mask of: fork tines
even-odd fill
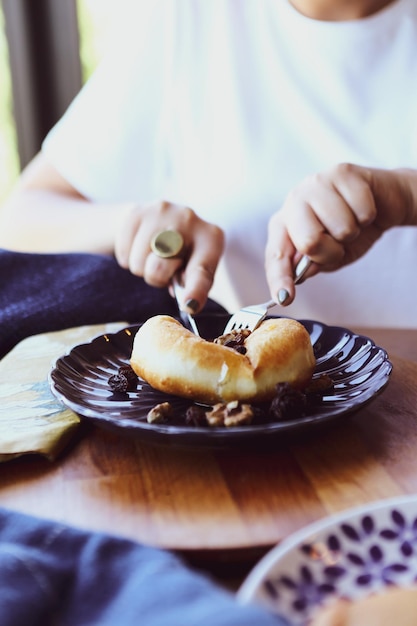
[[[231,332],[246,329],[254,331],[265,318],[269,309],[278,304],[273,300],[271,300],[266,303],[244,307],[238,311],[231,317],[222,334],[227,334]],[[294,276],[294,283],[296,284],[302,279],[312,263],[312,261],[305,254],[300,260],[297,265]]]
[[[245,307],[240,310],[231,317],[222,334],[227,334],[231,332],[246,329],[252,331],[256,329],[259,324],[263,321],[267,314],[268,310],[277,304],[274,299],[262,304]]]

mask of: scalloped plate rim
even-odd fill
[[[302,418],[280,422],[258,424],[239,427],[234,427],[228,430],[223,427],[196,427],[168,424],[149,424],[145,421],[133,421],[132,419],[114,416],[103,410],[98,410],[85,406],[80,406],[79,402],[74,401],[58,388],[54,377],[61,363],[75,351],[86,349],[103,340],[104,336],[119,336],[132,329],[136,331],[140,324],[129,325],[115,332],[106,333],[94,337],[90,340],[69,348],[66,353],[57,358],[52,365],[48,376],[48,380],[52,393],[65,405],[81,417],[93,421],[98,424],[108,425],[114,428],[127,429],[138,434],[148,432],[158,437],[175,439],[187,436],[192,439],[207,437],[213,442],[217,443],[227,437],[242,440],[252,436],[262,435],[266,437],[330,422],[342,416],[348,416],[363,408],[380,394],[388,384],[392,370],[392,364],[385,349],[379,346],[369,337],[363,334],[356,333],[342,326],[325,324],[314,320],[299,319],[300,323],[320,330],[321,334],[331,332],[347,335],[350,339],[357,338],[366,343],[370,343],[371,348],[376,349],[382,360],[377,372],[386,369],[375,388],[367,387],[360,395],[357,403],[350,400],[351,406],[347,408],[341,403],[339,408],[326,414],[307,415]]]

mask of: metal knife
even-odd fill
[[[172,284],[180,316],[182,321],[184,325],[192,331],[195,335],[200,336],[200,334],[197,325],[193,316],[182,309],[183,293],[184,289],[180,282],[179,278],[177,274],[175,274],[172,279]]]

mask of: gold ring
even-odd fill
[[[177,230],[166,230],[158,233],[152,238],[150,246],[154,254],[162,258],[171,258],[179,256],[184,246],[184,241],[182,236]]]

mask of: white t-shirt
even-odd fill
[[[222,268],[229,276],[228,287],[220,280],[211,295],[229,307],[270,299],[264,273],[264,251],[268,218],[280,208],[289,190],[306,176],[341,162],[386,168],[417,167],[417,0],[397,0],[369,18],[342,22],[324,22],[310,19],[297,12],[287,0],[136,0],[120,41],[45,140],[43,150],[56,167],[81,193],[95,201],[147,202],[164,199],[189,205],[202,217],[221,226],[226,232],[227,245]],[[290,316],[341,325],[417,327],[417,227],[389,230],[366,256],[350,266],[333,273],[318,275],[298,287],[295,303],[281,311]]]

